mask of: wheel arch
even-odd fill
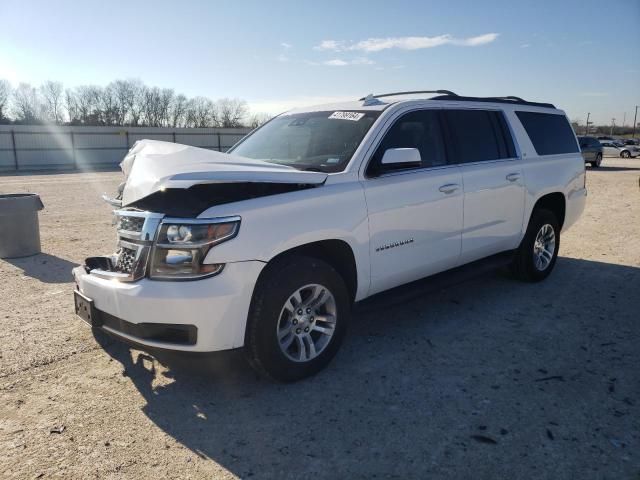
[[[562,230],[564,224],[566,213],[566,204],[567,204],[565,196],[562,192],[552,192],[541,196],[535,203],[531,211],[529,218],[530,219],[532,214],[538,209],[546,209],[551,211],[555,214],[560,226],[560,230]]]
[[[355,301],[359,286],[358,277],[358,271],[355,254],[351,246],[346,241],[338,239],[326,239],[296,246],[280,252],[269,260],[266,267],[262,271],[258,280],[268,271],[270,266],[284,260],[288,257],[298,255],[312,257],[322,260],[332,266],[343,279],[348,290],[351,301]]]

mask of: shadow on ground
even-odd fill
[[[424,478],[426,474],[454,478],[574,478],[598,477],[629,478],[640,471],[639,445],[640,387],[637,313],[640,309],[640,268],[560,257],[555,272],[545,283],[522,284],[496,273],[389,308],[355,315],[342,350],[329,368],[309,380],[283,386],[262,380],[251,371],[238,352],[220,356],[194,356],[140,353],[96,331],[96,339],[113,358],[118,360],[147,403],[142,412],[161,429],[198,455],[210,458],[241,478]],[[599,284],[593,295],[583,293]]]
[[[24,274],[45,283],[65,283],[73,281],[71,270],[78,265],[78,264],[56,256],[44,253],[39,254],[27,257],[2,259],[1,261],[5,261],[22,270]]]
[[[597,171],[640,171],[640,167],[634,167],[612,166],[608,166],[602,165],[599,167],[595,168],[591,167],[590,170]]]

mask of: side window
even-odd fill
[[[452,144],[452,149],[455,153],[456,163],[466,163],[493,160],[504,158],[508,158],[507,146],[498,121],[493,112],[481,110],[446,110],[445,114]],[[513,144],[509,147],[513,150]]]
[[[574,133],[566,117],[561,114],[553,114],[533,112],[517,111],[516,114],[524,127],[538,155],[548,155],[570,153],[578,153],[578,146],[575,140]]]
[[[398,166],[388,165],[382,165],[381,161],[385,151],[394,148],[416,148],[420,151],[421,159],[421,167],[437,166],[446,164],[446,159],[443,140],[437,110],[419,110],[406,114],[396,121],[386,133],[374,154],[367,169],[367,175],[378,175],[390,170],[398,169]]]

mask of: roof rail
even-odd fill
[[[548,108],[557,108],[552,104],[548,103],[532,102],[524,100],[520,97],[512,96],[486,97],[471,97],[455,95],[442,95],[429,99],[433,100],[468,101],[495,103],[503,103],[533,106]]]
[[[406,91],[390,93],[380,94],[375,95],[371,94],[365,97],[360,98],[359,101],[363,101],[369,98],[380,98],[393,96],[406,95],[428,93],[435,93],[443,95],[454,96],[458,95],[448,90],[426,90],[424,91]]]

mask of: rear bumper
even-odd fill
[[[228,263],[222,272],[214,277],[192,281],[156,281],[145,278],[132,283],[102,278],[86,272],[83,266],[75,268],[73,273],[79,292],[93,301],[100,315],[100,328],[131,342],[150,347],[174,350],[209,352],[243,347],[246,322],[253,290],[259,274],[265,264],[258,261]]]

